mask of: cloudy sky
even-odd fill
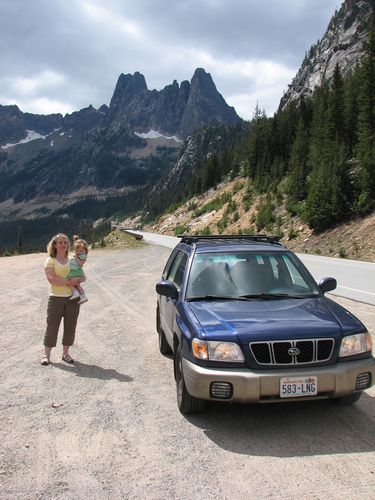
[[[190,80],[196,67],[202,67],[211,74],[218,90],[243,119],[251,118],[257,103],[270,117],[276,109],[283,93],[298,70],[306,52],[324,33],[333,14],[341,6],[342,0],[0,0],[0,105],[17,104],[22,111],[43,114],[58,112],[63,114],[78,110],[92,104],[96,109],[103,104],[109,104],[119,75],[139,71],[144,75],[149,89],[161,89],[174,81]]]

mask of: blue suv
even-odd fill
[[[347,405],[358,400],[363,390],[372,386],[375,375],[375,360],[372,355],[372,339],[365,326],[352,314],[324,295],[336,287],[336,279],[324,278],[318,285],[297,256],[282,245],[276,237],[259,235],[251,236],[183,236],[169,257],[161,279],[156,285],[157,299],[156,319],[160,353],[173,355],[178,407],[183,414],[203,412],[206,400],[249,403],[282,402],[333,398]]]

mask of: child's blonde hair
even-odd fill
[[[78,246],[82,246],[84,249],[86,254],[87,254],[89,249],[88,244],[86,241],[86,240],[79,238],[79,236],[78,235],[74,235],[73,238],[73,249],[75,250]]]

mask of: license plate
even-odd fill
[[[306,396],[312,396],[317,395],[318,391],[317,376],[311,376],[309,377],[298,377],[280,378],[280,397],[283,398],[299,397]]]

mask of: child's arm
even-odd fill
[[[87,257],[87,255],[83,254],[80,255],[83,257],[84,255],[84,258],[80,258],[81,257],[77,254],[75,254],[75,256],[76,260],[80,267],[84,267],[82,266],[85,264]]]

